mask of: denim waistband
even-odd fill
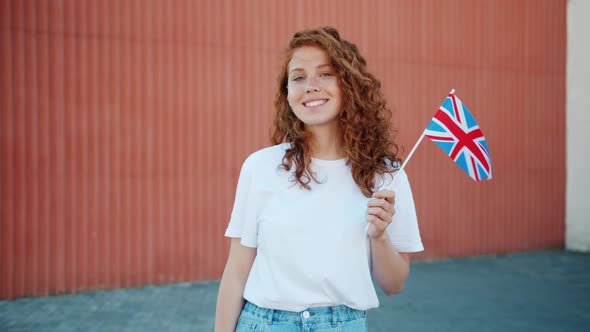
[[[250,302],[246,301],[243,310],[255,316],[265,319],[269,325],[273,322],[282,321],[313,323],[331,322],[333,324],[354,320],[366,317],[366,311],[364,311],[353,309],[344,305],[310,308],[300,312],[296,312],[263,308],[256,305]]]

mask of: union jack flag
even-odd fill
[[[487,180],[492,179],[491,156],[485,137],[475,120],[466,107],[454,93],[453,89],[443,103],[425,130],[424,135],[429,138],[447,153],[451,159],[467,173],[472,178],[476,181]]]

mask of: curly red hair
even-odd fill
[[[366,61],[361,55],[356,45],[341,38],[337,30],[330,26],[300,31],[293,35],[285,52],[278,80],[278,89],[274,102],[275,106],[274,123],[271,135],[272,144],[291,142],[291,147],[286,151],[280,166],[288,172],[295,163],[294,180],[304,188],[311,189],[309,185],[311,179],[318,182],[310,170],[310,133],[306,131],[304,123],[295,116],[287,101],[288,65],[295,50],[303,46],[315,46],[323,48],[337,73],[343,100],[343,106],[339,115],[339,126],[342,133],[343,151],[351,168],[353,179],[367,198],[373,194],[375,175],[389,173],[397,169],[401,163],[401,159],[398,155],[399,147],[394,139],[397,132],[391,126],[392,111],[387,107],[381,88],[381,83],[375,76],[367,71]]]

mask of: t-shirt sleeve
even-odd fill
[[[395,202],[394,207],[396,211],[391,224],[387,228],[388,235],[394,247],[400,252],[418,252],[424,250],[419,230],[414,202],[411,189],[407,175],[403,169],[395,173],[394,179],[383,188],[391,190],[395,192]]]
[[[250,159],[247,159],[242,166],[236,190],[235,199],[229,223],[225,233],[225,237],[236,238],[241,238],[240,243],[245,246],[255,248],[257,247],[257,215],[255,197],[253,194],[254,189],[253,172],[253,166]]]

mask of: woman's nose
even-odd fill
[[[315,92],[319,91],[320,89],[319,85],[315,78],[311,77],[307,80],[307,83],[305,87],[305,91],[306,93]]]

